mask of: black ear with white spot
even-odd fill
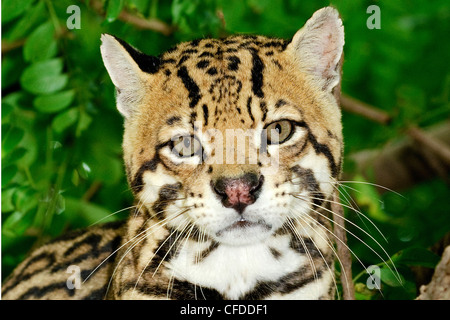
[[[311,76],[313,80],[325,90],[331,92],[340,84],[342,59],[343,55],[344,37],[344,29],[338,11],[330,6],[316,11],[310,19],[306,23],[304,27],[295,34],[292,41],[289,45],[289,50],[292,50],[295,57],[299,64],[301,69]]]
[[[122,40],[107,34],[102,34],[101,39],[102,43],[100,48],[104,64],[117,91],[117,95],[116,99],[117,107],[121,114],[127,118],[131,116],[137,106],[145,94],[145,89],[144,80],[147,74],[151,74],[157,72],[159,68],[160,62],[159,58],[146,55],[137,50]]]

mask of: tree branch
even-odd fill
[[[442,159],[446,156],[445,150],[450,149],[450,121],[443,122],[419,133],[416,137],[417,132],[413,130],[413,134],[416,139],[399,139],[397,142],[388,144],[384,148],[375,150],[365,150],[349,155],[347,159],[354,162],[357,168],[356,172],[360,172],[371,179],[375,183],[387,188],[398,191],[405,189],[413,185],[427,180],[438,175],[448,177],[450,170],[450,164]],[[353,177],[344,172],[344,180],[351,180]],[[379,188],[379,192],[385,192],[385,189]],[[427,144],[431,142],[432,148]],[[443,155],[438,157],[438,153]],[[427,155],[423,155],[426,151]]]
[[[336,190],[333,195],[333,200],[331,203],[331,209],[333,213],[333,219],[334,225],[333,232],[337,240],[336,242],[337,252],[338,257],[341,265],[341,280],[344,300],[355,300],[354,289],[352,278],[352,259],[347,244],[347,239],[345,225],[344,212],[342,206],[340,203],[339,193]]]
[[[411,126],[407,133],[414,141],[418,143],[425,148],[429,149],[442,160],[448,165],[450,165],[450,148],[439,140],[427,134],[422,130],[414,126]]]
[[[130,24],[134,26],[139,29],[150,30],[161,33],[167,36],[173,33],[175,28],[170,26],[164,22],[158,19],[154,18],[147,19],[139,17],[131,13],[124,9],[119,15],[118,19],[122,21]],[[98,0],[90,1],[90,6],[100,15],[104,16],[105,13],[103,7],[102,2]]]
[[[362,116],[366,118],[376,122],[384,125],[388,124],[391,120],[391,116],[389,114],[370,105],[342,93],[340,100],[342,109]]]

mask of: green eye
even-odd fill
[[[279,120],[268,125],[265,129],[266,130],[267,144],[281,144],[290,139],[292,135],[294,127],[290,120]]]
[[[182,158],[187,157],[191,157],[200,153],[202,149],[200,142],[193,136],[179,136],[172,139],[172,152],[177,156]]]

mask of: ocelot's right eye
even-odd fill
[[[177,136],[173,138],[171,143],[172,147],[172,153],[181,158],[191,157],[197,155],[201,154],[202,148],[200,141],[193,136]]]

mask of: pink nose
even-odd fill
[[[264,179],[262,175],[258,178],[257,174],[246,174],[238,178],[220,178],[215,183],[211,182],[211,185],[213,189],[219,197],[223,205],[228,208],[233,208],[241,214],[247,206],[253,204],[259,196]]]
[[[225,185],[225,193],[228,198],[228,203],[232,206],[236,205],[240,203],[248,205],[253,203],[255,201],[254,197],[250,194],[252,186],[247,182],[241,179],[232,180]]]

